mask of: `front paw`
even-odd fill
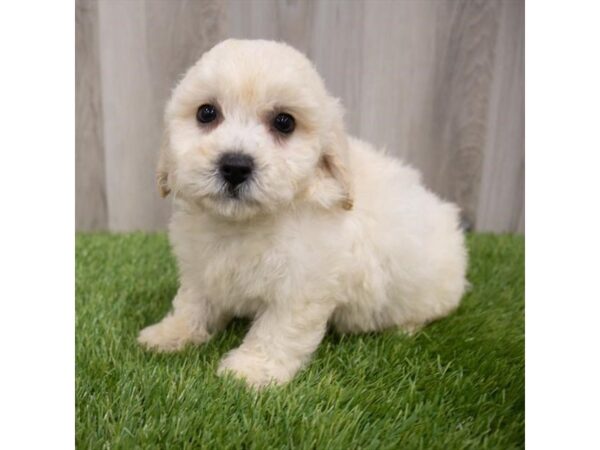
[[[162,352],[173,352],[181,350],[190,342],[198,344],[208,340],[209,336],[201,331],[191,332],[187,323],[176,316],[168,316],[158,323],[144,328],[138,335],[137,341],[147,349]]]
[[[266,386],[270,384],[279,385],[286,383],[292,378],[297,369],[290,368],[281,362],[276,362],[260,351],[251,351],[239,348],[228,353],[220,362],[217,374],[223,376],[229,373],[236,378],[243,380],[252,387],[259,388]]]

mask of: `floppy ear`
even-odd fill
[[[335,118],[323,138],[321,157],[318,164],[316,179],[311,187],[311,197],[323,206],[327,208],[337,205],[346,210],[352,209],[354,200],[352,181],[348,166],[349,146],[342,120],[343,112],[340,105],[335,100],[332,104],[330,117]]]
[[[318,166],[324,175],[331,178],[336,183],[338,190],[339,203],[345,211],[353,208],[353,190],[350,175],[347,168],[348,148],[348,143],[343,128],[337,130],[333,130],[332,138],[323,150],[322,156]]]
[[[156,173],[156,181],[161,197],[165,197],[172,191],[169,183],[169,174],[171,170],[171,164],[169,159],[170,149],[170,138],[166,127],[162,137]]]

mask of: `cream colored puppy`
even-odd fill
[[[141,330],[138,341],[149,349],[175,352],[189,343],[202,344],[223,328],[232,317],[252,317],[252,326],[240,347],[227,354],[220,363],[219,374],[230,373],[255,386],[289,381],[306,364],[324,336],[328,323],[341,332],[366,332],[395,327],[410,332],[453,311],[459,303],[465,289],[466,254],[456,206],[444,202],[420,184],[419,173],[361,141],[345,135],[342,109],[337,100],[331,97],[311,63],[301,53],[284,44],[268,41],[225,40],[207,52],[186,74],[173,93],[165,111],[165,133],[156,177],[163,195],[173,192],[174,210],[170,226],[170,239],[179,264],[180,286],[171,311],[161,322]]]

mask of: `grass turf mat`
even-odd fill
[[[164,234],[78,234],[76,241],[76,446],[82,449],[111,448],[205,448],[266,449],[270,448],[375,449],[428,449],[489,448],[510,449],[524,446],[524,238],[520,236],[469,235],[470,261],[469,279],[473,285],[457,312],[409,338],[395,331],[346,337],[329,332],[308,367],[287,386],[256,393],[232,378],[218,378],[215,373],[220,356],[240,343],[249,323],[237,321],[203,347],[190,347],[178,354],[154,354],[143,351],[134,340],[141,328],[163,318],[177,289],[176,266]]]

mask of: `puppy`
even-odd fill
[[[180,285],[170,313],[160,322],[142,330],[137,340],[148,349],[167,352],[180,350],[187,344],[203,344],[235,317],[252,317],[253,323],[242,344],[221,359],[218,374],[229,373],[256,387],[287,382],[306,364],[324,336],[328,323],[342,333],[368,332],[395,327],[410,333],[456,309],[465,289],[466,254],[457,207],[441,200],[421,185],[419,173],[344,132],[341,104],[327,93],[322,80],[305,56],[285,44],[260,40],[227,40],[210,49],[185,75],[172,94],[165,111],[165,129],[156,177],[162,196],[173,194],[173,213],[169,228],[170,240],[179,265]]]

